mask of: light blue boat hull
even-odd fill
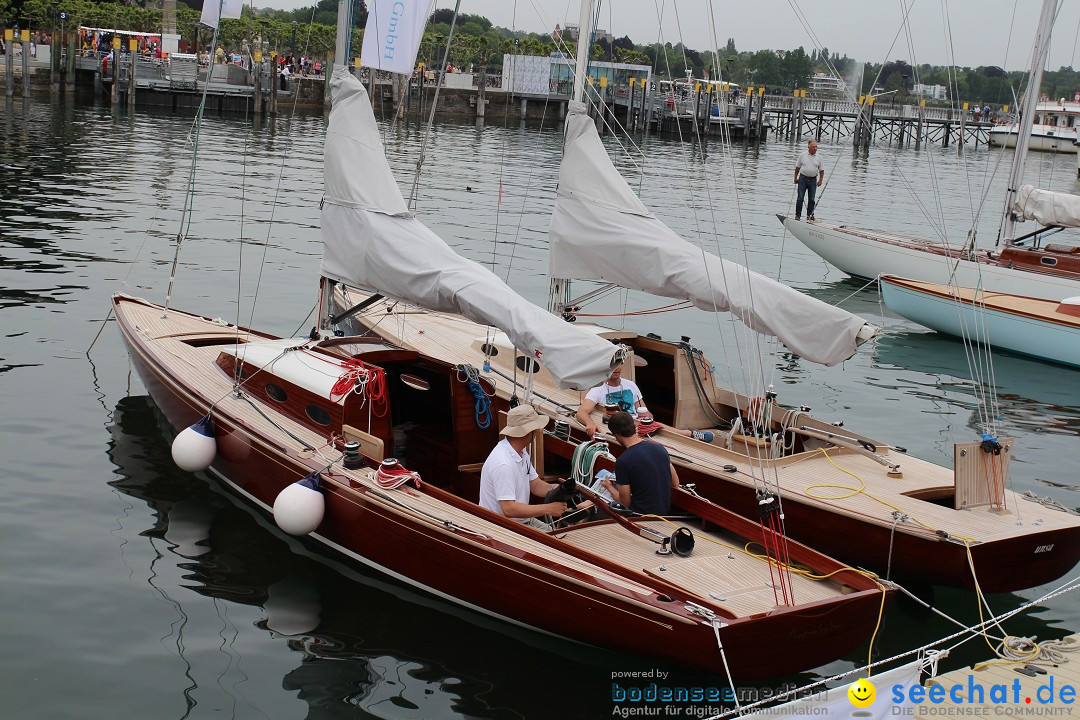
[[[1080,367],[1080,328],[1068,326],[946,298],[895,285],[884,280],[879,284],[885,304],[892,311],[930,329],[955,336],[971,338],[981,343],[1031,357],[1074,367]]]

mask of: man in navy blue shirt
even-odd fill
[[[603,486],[623,505],[635,513],[644,514],[666,515],[670,513],[671,488],[679,486],[678,476],[665,447],[659,443],[639,437],[635,419],[628,412],[618,412],[608,420],[608,429],[625,449],[615,463],[616,484],[607,479],[602,481]]]

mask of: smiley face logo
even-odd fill
[[[864,678],[857,681],[850,686],[848,690],[848,696],[851,703],[858,708],[866,708],[873,704],[876,697],[876,691],[875,687],[869,680]]]

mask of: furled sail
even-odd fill
[[[1014,209],[1016,214],[1026,220],[1035,220],[1045,226],[1080,227],[1080,195],[1038,189],[1031,185],[1022,185]]]
[[[612,165],[583,103],[572,102],[567,124],[557,197],[549,230],[551,277],[598,280],[666,297],[688,300],[706,311],[730,311],[755,332],[777,336],[790,350],[813,362],[834,366],[856,351],[857,339],[866,324],[861,318],[810,297],[733,262],[708,254],[681,238],[651,214]]]
[[[540,360],[561,386],[582,389],[596,385],[609,375],[617,348],[609,342],[553,316],[519,296],[491,271],[458,255],[410,213],[389,168],[368,96],[361,83],[344,68],[335,68],[331,83],[333,103],[325,145],[325,185],[321,221],[324,251],[320,270],[325,277],[434,311],[458,313],[474,321],[504,330],[517,349]]]

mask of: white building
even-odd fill
[[[506,54],[503,61],[502,84],[503,90],[514,93],[532,95],[569,95],[572,89],[575,66],[574,61],[560,53],[554,53],[550,56],[523,56]],[[626,87],[632,77],[638,83],[651,81],[651,66],[593,61],[588,64],[588,73],[597,87],[601,87],[601,78],[606,78],[606,84],[610,87]]]
[[[947,91],[946,86],[940,85],[935,85],[915,84],[913,90],[914,94],[919,96],[937,100],[947,100]]]
[[[846,96],[848,93],[848,87],[846,81],[819,71],[807,79],[808,83],[807,88],[810,93],[816,95]]]

